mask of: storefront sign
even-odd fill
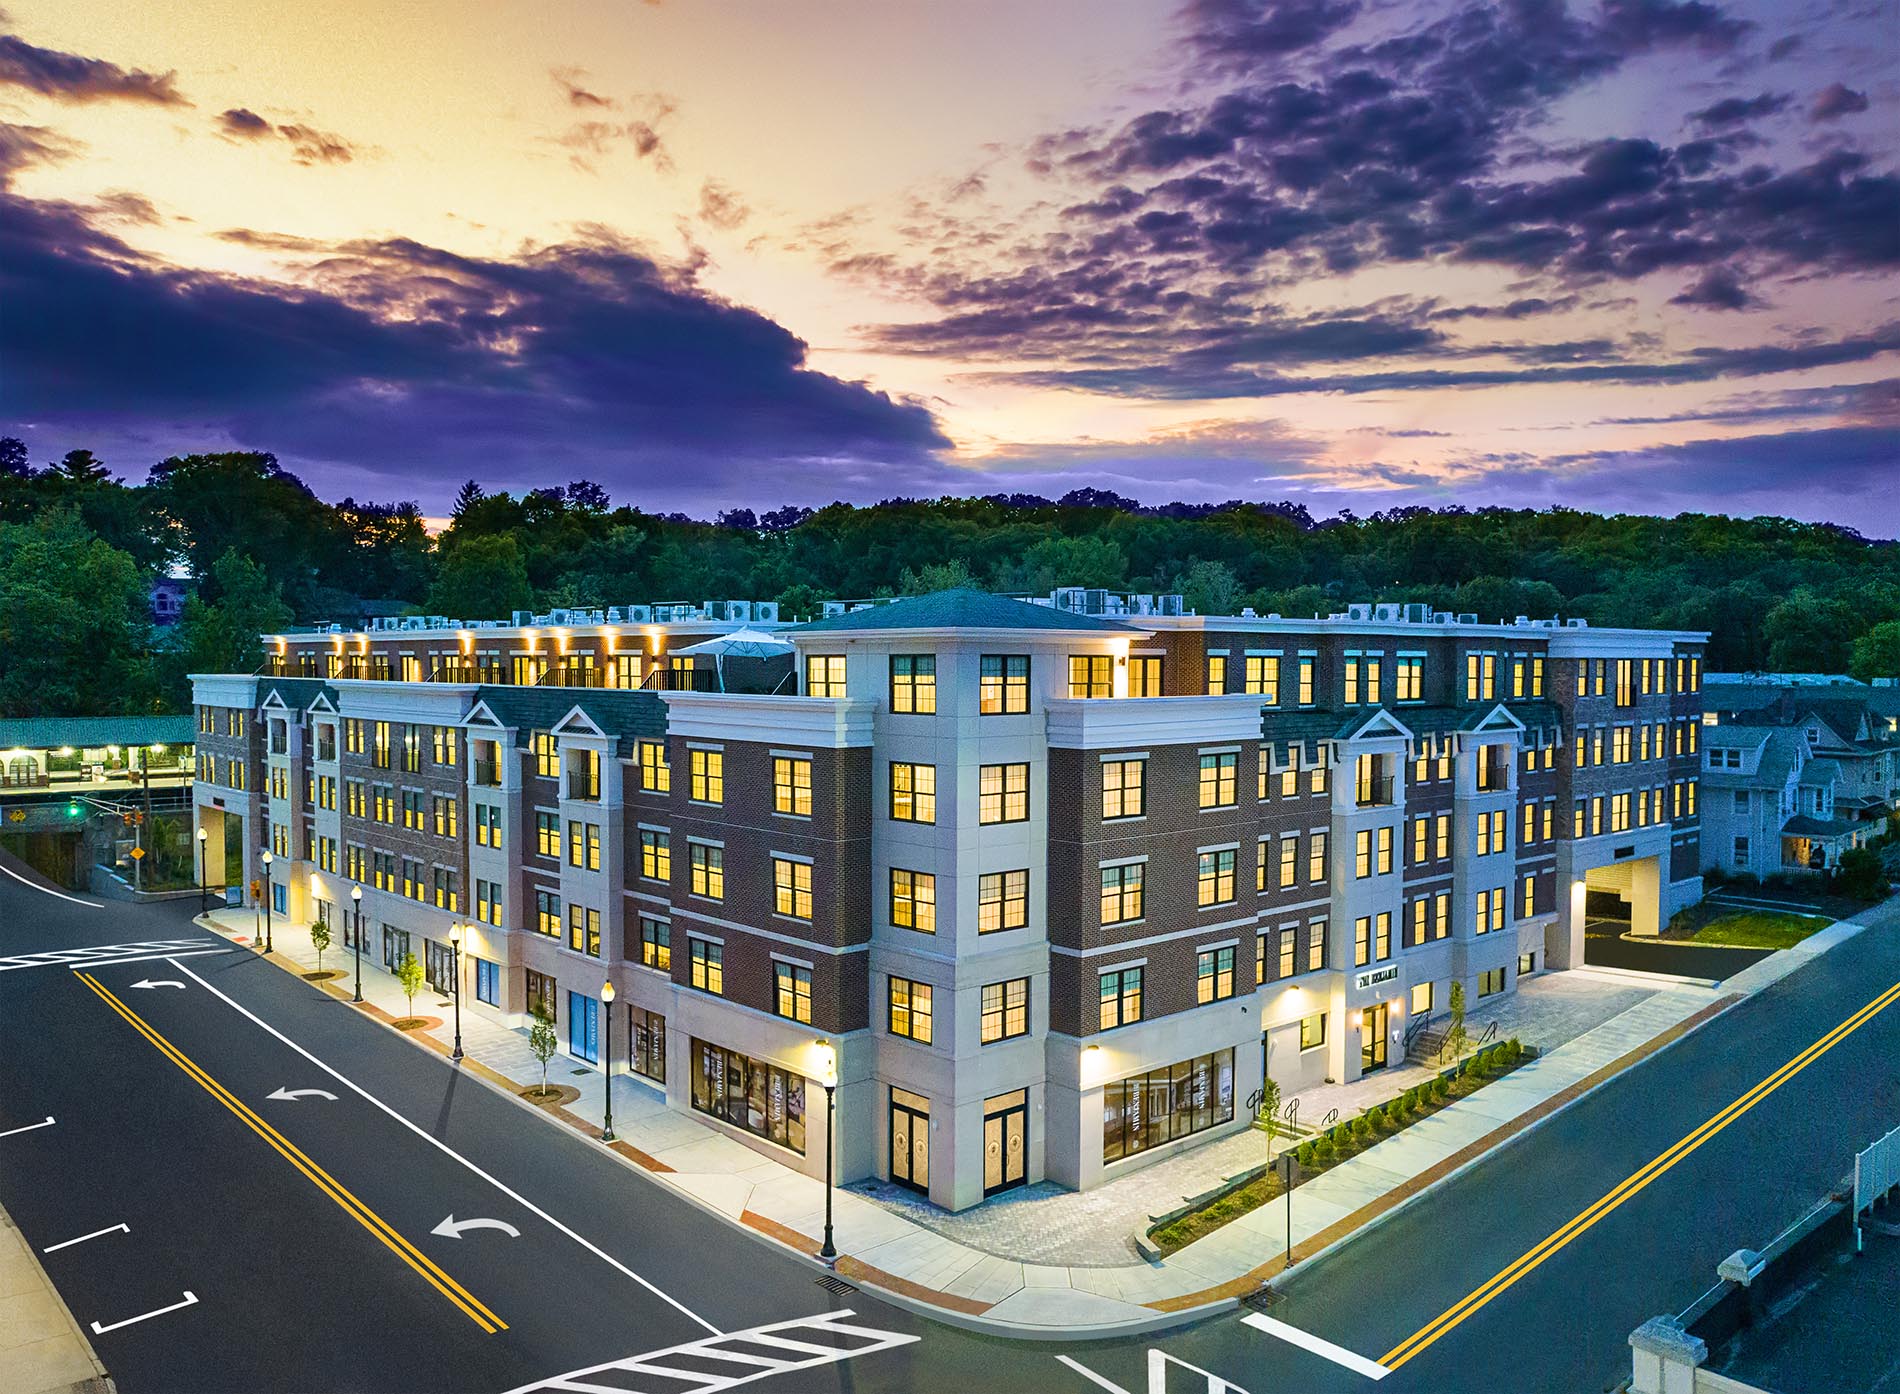
[[[1399,967],[1395,964],[1359,973],[1355,979],[1355,987],[1361,989],[1396,980],[1399,975]]]

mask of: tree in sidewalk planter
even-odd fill
[[[316,953],[318,974],[322,974],[322,955],[333,943],[330,928],[325,918],[319,917],[311,926],[310,937]]]
[[[1463,982],[1454,980],[1450,987],[1448,1007],[1449,1022],[1441,1048],[1441,1059],[1448,1057],[1455,1060],[1463,1054],[1469,1039],[1466,1027],[1466,1000]]]
[[[1280,1116],[1281,1090],[1278,1082],[1269,1077],[1263,1083],[1258,1115],[1263,1125],[1270,1147],[1280,1135],[1285,1123]]]
[[[406,997],[408,1006],[407,1019],[414,1020],[413,997],[422,988],[425,978],[424,969],[412,951],[405,953],[395,969],[395,976]]]
[[[529,1049],[541,1067],[540,1095],[544,1097],[550,1092],[547,1080],[548,1065],[558,1048],[558,1042],[553,1019],[543,1006],[537,1005],[532,1012],[532,1024],[528,1040]]]

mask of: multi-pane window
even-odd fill
[[[1298,970],[1296,962],[1298,943],[1298,933],[1297,926],[1281,926],[1278,937],[1278,978],[1285,979],[1294,976]]]
[[[544,778],[557,778],[559,771],[559,755],[556,737],[549,731],[533,731],[530,742],[533,754],[536,776]]]
[[[1475,932],[1479,935],[1506,928],[1507,919],[1504,887],[1497,887],[1486,891],[1480,890],[1476,895],[1475,920]]]
[[[934,874],[894,868],[890,871],[890,919],[893,926],[934,934],[936,926],[936,878]]]
[[[1379,912],[1375,920],[1374,955],[1377,960],[1385,960],[1391,956],[1391,930],[1392,918],[1390,912]]]
[[[1073,699],[1107,698],[1113,695],[1113,655],[1070,655],[1068,661],[1068,696]]]
[[[723,995],[723,944],[689,935],[690,983],[692,987],[716,995]]]
[[[1370,915],[1356,918],[1354,926],[1354,967],[1363,967],[1371,961],[1371,944],[1372,922]]]
[[[1227,690],[1227,655],[1223,653],[1211,653],[1206,656],[1206,692],[1210,695],[1224,695]]]
[[[1026,977],[984,985],[980,989],[979,1040],[985,1044],[1026,1035],[1028,1031],[1028,1005],[1029,981]]]
[[[937,711],[936,692],[936,661],[934,655],[893,655],[890,659],[890,705],[892,712],[902,714],[933,714]]]
[[[1413,819],[1412,826],[1413,831],[1411,857],[1412,864],[1416,866],[1428,860],[1429,846],[1428,838],[1429,820],[1422,815]]]
[[[892,975],[888,981],[889,1030],[892,1035],[907,1038],[922,1044],[929,1044],[932,1039],[932,988],[930,984]]]
[[[979,711],[983,715],[1019,714],[1028,712],[1029,657],[1025,655],[1007,655],[985,654],[980,660]]]
[[[560,820],[557,814],[538,811],[535,815],[536,833],[536,855],[558,859],[560,855]]]
[[[600,915],[598,910],[570,903],[568,922],[568,948],[598,958],[601,952]]]
[[[1372,873],[1372,839],[1371,830],[1359,830],[1355,836],[1355,878],[1362,879],[1369,877]]]
[[[1315,883],[1327,880],[1327,835],[1325,831],[1316,830],[1309,833],[1308,866],[1308,881]]]
[[[1278,852],[1279,866],[1278,884],[1282,888],[1288,888],[1295,884],[1297,877],[1298,855],[1298,835],[1286,835],[1280,839]]]
[[[1197,955],[1196,1000],[1201,1004],[1233,997],[1235,991],[1234,974],[1235,949],[1231,946],[1201,951]]]
[[[1393,869],[1394,845],[1394,829],[1390,826],[1382,826],[1376,830],[1376,874],[1389,874]]]
[[[806,660],[806,695],[812,697],[841,698],[846,695],[845,672],[845,659],[843,655],[809,655]]]
[[[479,878],[475,881],[476,905],[476,916],[479,921],[493,925],[500,925],[502,921],[502,891],[499,884]]]
[[[1396,659],[1394,671],[1394,696],[1396,701],[1409,702],[1422,700],[1422,657],[1402,655]]]
[[[638,747],[641,776],[641,787],[644,791],[665,793],[670,791],[670,768],[665,742],[655,740],[642,740]]]
[[[459,814],[458,801],[455,797],[438,795],[431,798],[431,813],[433,830],[436,836],[454,838],[458,836],[458,818]]]
[[[1027,923],[1028,870],[1020,869],[979,875],[978,930],[980,934],[1022,927]]]
[[[1237,805],[1237,752],[1202,754],[1199,758],[1198,802],[1200,808],[1232,807]]]
[[[373,741],[371,753],[373,766],[386,769],[391,768],[391,724],[385,721],[372,722],[372,735]]]
[[[1325,966],[1328,923],[1324,918],[1309,922],[1307,934],[1306,972],[1320,971]]]
[[[557,939],[561,933],[561,902],[556,894],[541,889],[535,892],[536,906],[535,929],[542,934]]]
[[[1535,876],[1526,874],[1522,879],[1522,907],[1521,914],[1522,918],[1528,918],[1535,914]]]
[[[893,820],[933,824],[936,820],[936,767],[932,765],[893,761],[890,766],[890,792],[891,816]]]
[[[808,862],[781,857],[773,857],[775,908],[776,914],[809,922],[813,915],[812,883],[812,865]]]
[[[644,878],[663,881],[670,880],[670,834],[664,831],[644,829],[640,830],[641,863],[641,874]]]
[[[778,1016],[801,1023],[811,1023],[811,968],[775,960],[775,1012]]]
[[[1128,675],[1128,696],[1133,697],[1158,697],[1164,695],[1163,672],[1163,659],[1162,655],[1146,654],[1142,655],[1131,655],[1127,661]]]
[[[568,825],[569,833],[569,865],[579,868],[597,871],[600,867],[601,828],[598,824],[570,821]]]
[[[718,804],[723,803],[724,773],[722,751],[695,748],[689,751],[690,797],[697,802]]]
[[[1100,1010],[1099,1019],[1100,1029],[1107,1030],[1141,1020],[1143,1005],[1143,969],[1137,966],[1118,969],[1100,974],[1098,980]]]
[[[1199,852],[1198,857],[1197,890],[1197,906],[1204,907],[1231,902],[1235,897],[1235,851],[1230,849]]]
[[[1300,706],[1311,706],[1314,701],[1314,678],[1317,659],[1315,655],[1301,654],[1297,664],[1297,701]]]
[[[1028,794],[1029,766],[1025,763],[982,765],[979,771],[979,824],[994,824],[1026,821],[1028,817]]]
[[[1143,863],[1129,863],[1100,868],[1101,900],[1101,921],[1104,925],[1139,920],[1143,913]]]
[[[670,923],[647,916],[640,916],[641,945],[641,961],[644,966],[671,973]]]
[[[402,812],[402,826],[419,831],[426,829],[427,821],[425,813],[425,796],[421,790],[404,789],[399,792]]]
[[[723,900],[723,846],[693,841],[689,843],[690,885],[693,894],[716,900]]]
[[[1279,657],[1275,655],[1248,655],[1245,659],[1245,690],[1248,694],[1261,696],[1264,704],[1271,705],[1279,702]]]
[[[774,757],[774,808],[776,813],[805,817],[810,816],[812,809],[811,781],[812,775],[812,762],[808,757]]]
[[[1140,759],[1106,760],[1101,765],[1103,781],[1102,816],[1105,820],[1141,816],[1145,810],[1145,761]]]

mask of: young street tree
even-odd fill
[[[322,973],[322,956],[332,943],[332,938],[330,928],[326,920],[320,917],[311,925],[310,936],[317,958],[317,972]]]
[[[1465,994],[1462,982],[1453,981],[1450,988],[1448,1005],[1449,1023],[1440,1052],[1441,1059],[1448,1056],[1454,1060],[1461,1056],[1468,1042],[1468,1035],[1465,1024]]]
[[[396,968],[396,976],[408,1002],[408,1016],[413,1018],[413,998],[423,985],[425,976],[423,968],[412,951],[405,953]]]
[[[553,1021],[544,1008],[537,1005],[532,1014],[533,1022],[528,1040],[530,1051],[541,1066],[541,1083],[540,1092],[544,1096],[548,1093],[547,1074],[549,1063],[558,1049],[558,1042]]]

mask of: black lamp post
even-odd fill
[[[459,922],[452,925],[450,933],[454,964],[454,1025],[455,1033],[454,1046],[450,1059],[459,1063],[464,1057],[460,1027],[459,1005],[460,1001],[460,956],[462,945],[463,925]]]
[[[274,887],[271,877],[271,868],[273,861],[273,854],[266,848],[262,853],[261,859],[264,870],[263,887],[265,936],[263,952],[267,955],[274,951],[272,935],[272,902],[274,895]]]
[[[604,1101],[604,1126],[601,1140],[605,1143],[613,1143],[616,1139],[612,1124],[611,1101],[611,1089],[613,1056],[611,1042],[612,1005],[615,998],[615,990],[611,980],[603,982],[602,997],[604,1021],[603,1058],[605,1086]]]
[[[356,975],[353,1002],[359,1004],[363,1002],[362,989],[362,955],[363,935],[361,911],[362,889],[360,885],[353,885],[351,889],[351,897],[354,919],[354,940]]]
[[[198,859],[198,877],[200,893],[200,914],[206,914],[208,907],[208,891],[206,866],[208,833],[201,825],[196,831]]]
[[[835,1113],[836,1057],[835,1047],[827,1040],[822,1038],[816,1043],[824,1075],[823,1082],[826,1098],[825,1220],[822,1245],[818,1256],[829,1265],[834,1264],[837,1256],[833,1230],[833,1184],[835,1137],[834,1119]]]

